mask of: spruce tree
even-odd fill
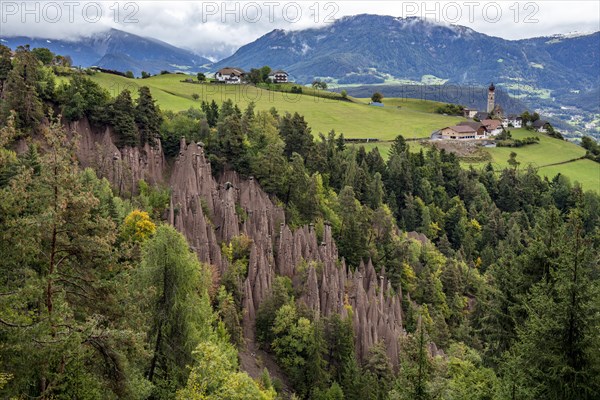
[[[162,121],[160,110],[152,96],[148,87],[144,86],[139,89],[139,95],[136,101],[135,115],[135,119],[140,135],[140,141],[142,146],[146,143],[154,145],[159,135],[160,128]]]
[[[138,134],[135,122],[135,110],[130,91],[125,88],[117,97],[111,106],[112,124],[118,139],[119,147],[129,146],[134,147],[139,144]]]

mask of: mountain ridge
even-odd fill
[[[18,46],[28,44],[32,47],[47,47],[56,54],[69,55],[73,60],[73,65],[85,67],[98,66],[103,68],[124,71],[132,71],[137,77],[144,71],[155,74],[163,70],[190,72],[204,70],[211,61],[190,51],[182,49],[155,38],[144,37],[116,29],[110,29],[74,41],[66,40],[54,40],[43,38],[32,38],[23,36],[9,37],[2,37],[2,43],[14,49]]]

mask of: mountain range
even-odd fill
[[[153,73],[158,73],[163,70],[173,71],[194,72],[205,69],[212,61],[186,50],[182,49],[156,39],[143,37],[115,29],[110,30],[74,40],[54,40],[41,38],[17,37],[2,37],[0,41],[13,49],[20,45],[29,44],[32,48],[45,47],[58,54],[71,56],[74,65],[84,67],[95,66],[124,72],[132,71],[136,76],[140,76],[142,71]]]
[[[326,26],[296,31],[274,30],[240,48],[231,56],[212,64],[208,59],[158,40],[141,37],[114,29],[74,41],[59,41],[21,37],[1,38],[2,42],[12,47],[26,43],[34,47],[47,47],[54,52],[72,57],[75,65],[88,66],[95,65],[109,69],[134,72],[138,77],[142,71],[157,73],[163,70],[190,72],[214,72],[226,65],[248,69],[266,65],[289,72],[294,81],[304,84],[320,79],[327,81],[331,87],[382,84],[388,85],[445,84],[463,88],[486,87],[492,81],[507,94],[529,106],[566,121],[579,119],[581,127],[596,119],[592,114],[600,114],[600,32],[584,35],[560,35],[519,40],[508,40],[483,34],[463,26],[439,24],[414,17],[408,18],[363,14],[342,18]],[[442,96],[439,100],[451,102],[451,96]]]
[[[287,70],[297,81],[305,83],[319,77],[341,84],[410,83],[449,83],[461,85],[481,85],[493,81],[520,96],[547,97],[549,91],[568,92],[572,90],[586,92],[598,87],[600,81],[600,33],[572,37],[558,36],[511,41],[483,34],[466,27],[454,25],[441,25],[417,18],[401,18],[364,14],[350,17],[345,17],[326,27],[296,31],[274,30],[255,41],[242,47],[231,56],[215,64],[212,70],[228,65],[246,68],[266,65]]]

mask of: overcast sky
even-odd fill
[[[365,13],[402,17],[419,16],[438,22],[464,25],[486,34],[511,39],[516,39],[556,34],[587,33],[600,30],[600,1],[588,1],[477,1],[473,0],[424,2],[420,1],[291,1],[271,0],[231,2],[215,1],[123,1],[93,2],[68,0],[64,1],[32,1],[28,2],[0,0],[0,35],[40,37],[54,39],[66,39],[89,35],[112,27],[143,36],[153,37],[215,59],[229,55],[239,47],[276,28],[294,30],[322,26],[344,16]]]

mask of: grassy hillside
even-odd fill
[[[529,136],[536,136],[540,138],[540,143],[518,148],[495,148],[485,149],[491,154],[493,166],[498,169],[506,167],[511,151],[515,152],[521,168],[525,167],[531,164],[538,168],[539,174],[550,179],[560,173],[570,178],[572,182],[578,181],[585,190],[593,190],[600,193],[600,164],[587,159],[583,160],[578,160],[585,155],[585,150],[573,143],[551,138],[546,135],[528,131],[524,129],[511,130],[512,136],[517,139]],[[474,166],[482,167],[485,163],[478,163]]]
[[[518,148],[499,147],[486,149],[492,157],[492,163],[502,168],[508,165],[507,163],[510,153],[514,151],[517,155],[517,161],[521,162],[521,166],[532,164],[537,167],[541,167],[550,164],[560,163],[579,158],[585,155],[585,150],[581,147],[569,142],[558,140],[545,135],[523,129],[510,129],[513,138],[520,139],[527,137],[539,137],[539,144],[534,144]]]
[[[400,134],[408,138],[415,137],[427,137],[434,131],[441,127],[454,124],[463,118],[452,117],[431,113],[439,103],[410,99],[384,100],[386,107],[381,108],[368,105],[368,99],[356,99],[352,102],[329,99],[318,97],[270,91],[247,85],[224,85],[183,83],[184,75],[161,75],[145,79],[130,79],[110,74],[98,73],[90,77],[110,91],[113,97],[126,87],[135,94],[139,86],[148,86],[162,109],[177,111],[199,106],[202,100],[209,101],[215,100],[219,104],[229,98],[241,107],[245,107],[249,102],[254,101],[258,110],[267,110],[274,106],[281,112],[297,112],[305,116],[314,133],[321,132],[325,133],[333,129],[349,138],[378,138],[382,140],[391,140]],[[192,94],[199,94],[199,100],[193,100]]]

